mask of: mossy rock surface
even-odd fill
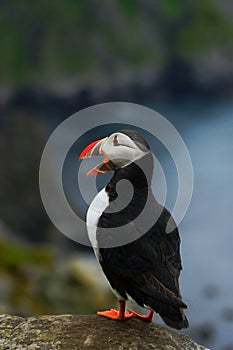
[[[85,349],[102,350],[106,349],[111,350],[142,350],[146,349],[167,350],[204,350],[205,348],[197,344],[187,336],[167,329],[155,323],[147,323],[137,319],[132,319],[122,322],[114,321],[99,317],[95,315],[71,315],[47,316],[24,318],[6,315],[0,315],[0,349],[3,350],[70,350]]]

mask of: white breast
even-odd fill
[[[109,204],[109,198],[104,188],[98,193],[91,203],[86,216],[86,223],[88,235],[90,241],[92,245],[94,251],[97,258],[98,261],[99,259],[98,254],[98,248],[96,236],[97,229],[97,225],[100,217]],[[117,298],[119,300],[123,300],[121,295],[114,289],[112,288],[110,284],[109,285],[113,292]]]
[[[97,225],[100,217],[109,204],[109,199],[108,195],[105,190],[105,188],[103,188],[96,196],[91,203],[86,216],[86,223],[88,235],[90,241],[97,257],[98,259],[98,249],[96,235],[97,229]]]

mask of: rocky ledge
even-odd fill
[[[177,332],[172,331],[155,323],[147,323],[137,319],[131,319],[124,322],[119,322],[110,320],[93,315],[73,315],[45,316],[24,318],[15,316],[4,315],[0,315],[0,348],[4,350],[75,350],[80,349],[107,350],[142,350],[146,349],[167,350],[208,350],[197,344],[187,336]]]

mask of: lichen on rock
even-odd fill
[[[5,315],[0,315],[0,350],[75,350],[80,349],[107,350],[143,350],[147,349],[166,350],[205,350],[205,348],[197,344],[187,336],[170,330],[155,323],[149,323],[136,319],[131,319],[124,322],[119,322],[110,320],[93,315],[56,315],[24,318],[20,317]]]

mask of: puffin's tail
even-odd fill
[[[183,328],[187,328],[189,327],[189,323],[181,307],[177,307],[160,301],[149,298],[151,300],[147,300],[147,305],[151,307],[154,311],[158,313],[167,325],[178,330]]]
[[[154,281],[154,286],[150,285],[145,286],[140,290],[144,292],[143,293],[144,305],[147,305],[160,315],[166,324],[171,327],[178,329],[187,328],[189,325],[188,321],[182,309],[187,309],[187,305],[182,301],[180,297],[176,296],[172,291],[168,289],[162,284],[157,280]]]
[[[162,317],[162,318],[164,321],[168,326],[176,329],[179,330],[183,328],[187,328],[189,327],[189,323],[185,315],[184,319],[185,318],[184,320],[174,321],[170,319],[169,319],[166,317]]]
[[[189,327],[189,323],[188,320],[184,314],[184,313],[182,309],[174,309],[176,308],[166,306],[167,310],[166,312],[166,316],[163,316],[160,312],[160,315],[164,321],[167,325],[176,329],[188,328]]]

